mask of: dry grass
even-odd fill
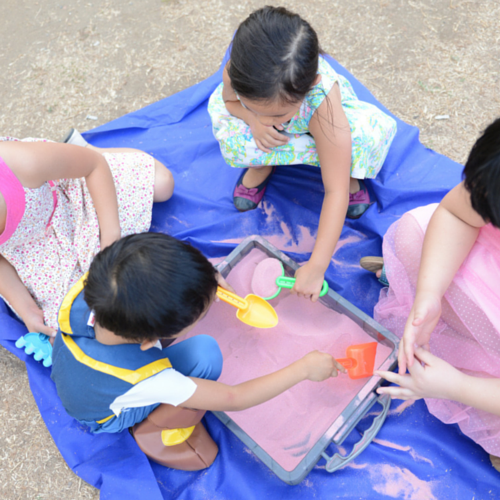
[[[235,28],[248,13],[270,1],[196,0],[42,0],[27,2],[4,0],[0,5],[0,27],[3,35],[0,50],[0,135],[49,137],[57,140],[72,126],[86,130],[170,95],[207,77],[217,69]],[[497,28],[500,6],[497,0],[311,0],[280,2],[304,16],[318,31],[323,48],[339,60],[394,113],[406,121],[419,127],[423,144],[460,162],[464,161],[471,146],[481,129],[500,114],[500,33]],[[0,399],[0,497],[8,499],[71,499],[98,498],[98,492],[81,481],[65,465],[40,418],[29,389],[24,364],[2,349],[0,353],[2,376]]]

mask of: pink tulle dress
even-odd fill
[[[69,289],[88,270],[93,257],[100,249],[100,236],[97,215],[84,179],[63,179],[45,183],[40,188],[32,189],[23,187],[6,163],[0,157],[0,190],[6,202],[7,208],[6,226],[0,237],[0,253],[16,270],[21,280],[44,313],[45,324],[53,328],[58,328],[57,316],[60,304]],[[154,159],[146,153],[104,153],[113,177],[118,201],[121,236],[147,231],[151,223],[155,172]],[[24,139],[28,142],[41,141],[43,139]],[[0,140],[16,140],[11,138],[0,138]]]
[[[489,224],[481,229],[478,238],[469,255],[457,273],[442,301],[442,315],[431,337],[430,344],[431,352],[464,372],[477,377],[500,377],[500,230]],[[383,247],[384,262],[390,286],[382,290],[380,299],[374,310],[374,318],[401,338],[414,298],[424,235],[430,219],[438,205],[434,204],[410,211],[390,227],[384,238]],[[500,417],[449,400],[425,399],[430,412],[445,423],[457,423],[462,431],[492,455],[500,456]]]

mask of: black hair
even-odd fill
[[[472,148],[465,166],[463,173],[464,183],[465,187],[471,196],[471,203],[473,208],[485,221],[489,222],[496,227],[500,229],[500,118],[497,118],[494,122],[487,127]]]
[[[267,6],[254,12],[238,27],[232,43],[228,72],[234,91],[241,96],[251,100],[273,101],[277,100],[292,104],[302,100],[307,93],[313,86],[317,74],[320,49],[317,34],[310,24],[299,16],[282,7]]]
[[[217,271],[199,250],[170,236],[159,233],[143,233],[127,236],[117,241],[96,255],[90,267],[84,290],[84,298],[89,308],[93,310],[98,324],[117,335],[138,342],[174,336],[198,320],[214,299],[217,286]]]

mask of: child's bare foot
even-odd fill
[[[492,455],[490,455],[490,458],[492,466],[499,472],[500,472],[500,457]]]

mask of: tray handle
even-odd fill
[[[390,396],[386,394],[378,396],[374,393],[372,393],[372,398],[382,406],[382,412],[377,416],[374,419],[371,426],[364,432],[360,440],[354,446],[350,454],[346,456],[343,456],[338,453],[332,456],[328,455],[325,451],[321,454],[326,461],[326,470],[331,473],[341,468],[358,456],[372,441],[379,431],[385,420],[389,410],[391,402]]]

